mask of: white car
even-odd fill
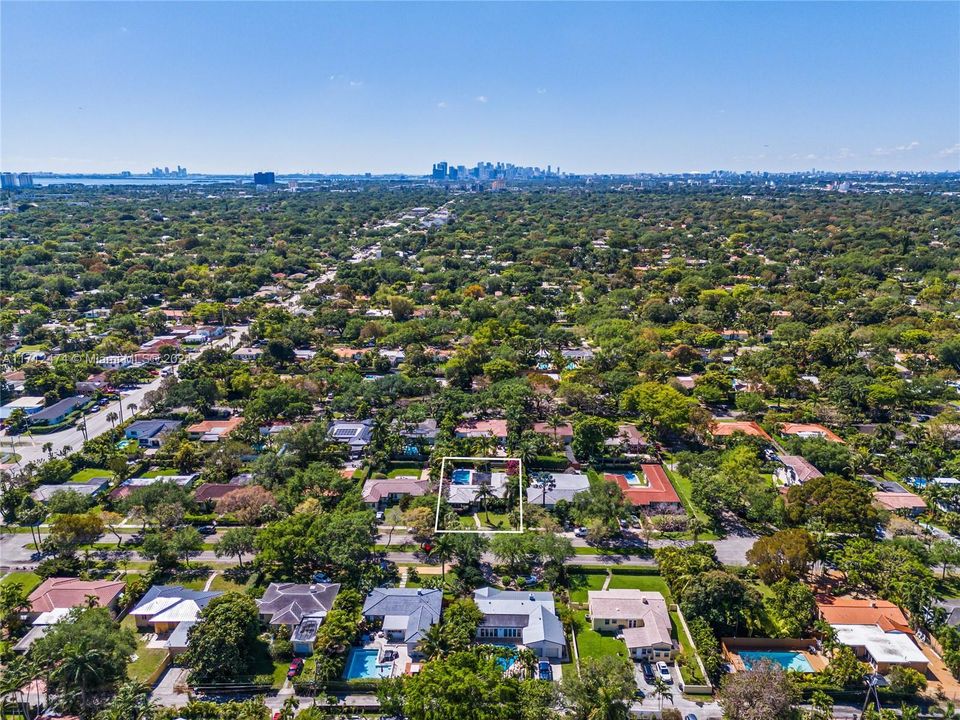
[[[656,671],[661,680],[668,684],[672,684],[673,681],[673,677],[667,664],[662,661],[656,662]]]

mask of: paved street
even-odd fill
[[[48,459],[48,454],[42,450],[46,442],[53,445],[53,455],[58,454],[63,448],[68,447],[75,451],[80,449],[84,442],[84,435],[80,427],[73,427],[54,433],[32,436],[27,434],[16,436],[4,434],[0,437],[0,450],[15,452],[21,456],[20,464],[24,465],[31,462],[40,463]],[[114,426],[106,417],[113,411],[127,420],[143,411],[143,398],[149,392],[158,388],[164,377],[159,376],[149,383],[128,391],[122,391],[120,400],[114,401],[97,412],[83,416],[86,427],[87,438],[92,439],[99,436]],[[212,342],[204,347],[232,347],[237,345],[249,326],[231,326],[223,337]],[[130,404],[137,406],[137,411],[132,414],[129,409]]]

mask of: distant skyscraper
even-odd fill
[[[274,172],[265,171],[263,172],[256,172],[253,177],[255,185],[273,185],[276,181]]]
[[[446,179],[448,171],[448,165],[446,161],[442,161],[433,165],[432,174],[432,179],[437,180],[442,180]]]
[[[33,188],[33,179],[31,173],[20,173],[17,177],[19,188]]]
[[[16,177],[13,173],[5,172],[0,175],[0,187],[5,190],[16,189]]]

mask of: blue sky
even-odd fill
[[[957,169],[960,164],[960,2],[816,3],[388,3],[184,2],[70,3],[5,1],[0,18],[0,164],[6,170],[113,171],[181,164],[197,172],[247,172],[260,168],[288,172],[426,172],[436,159],[469,165],[484,160],[557,167],[574,172],[688,171],[718,169]]]

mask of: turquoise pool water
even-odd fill
[[[784,651],[743,651],[738,653],[745,666],[748,670],[752,668],[753,664],[762,659],[766,659],[780,666],[786,670],[791,670],[801,672],[814,672],[812,667],[804,654],[800,652]]]
[[[392,664],[388,663],[382,664],[377,662],[378,656],[378,650],[353,649],[350,653],[344,672],[344,679],[377,679],[389,677],[391,673]]]
[[[634,472],[627,472],[623,475],[629,485],[641,485],[642,482],[638,475]]]
[[[459,485],[466,485],[470,484],[472,470],[466,469],[454,469],[452,475],[452,483]]]

